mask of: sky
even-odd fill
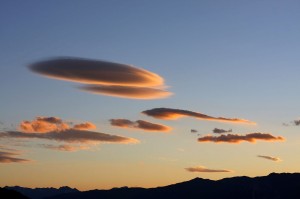
[[[235,176],[256,176],[267,175],[272,172],[299,172],[300,158],[300,110],[299,105],[300,93],[296,90],[300,82],[299,74],[300,32],[300,2],[295,0],[278,0],[248,1],[194,0],[182,1],[178,0],[80,1],[76,0],[52,1],[16,1],[3,0],[0,4],[0,77],[1,102],[0,111],[0,186],[50,187],[71,186],[81,190],[102,189],[125,186],[134,187],[156,187],[189,180],[196,177],[215,180]]]

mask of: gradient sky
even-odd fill
[[[212,0],[193,1],[165,0],[155,0],[67,1],[40,1],[2,0],[0,4],[0,76],[1,101],[0,106],[0,158],[4,155],[29,161],[0,162],[0,186],[52,187],[69,186],[84,190],[128,186],[154,187],[191,179],[197,177],[213,179],[244,175],[251,176],[266,175],[271,172],[299,172],[300,160],[300,127],[298,122],[300,115],[299,99],[300,45],[300,2],[295,0],[232,1]],[[159,75],[164,79],[164,87],[174,95],[162,99],[131,99],[94,94],[76,89],[81,84],[44,77],[29,70],[28,65],[60,56],[97,60],[102,60],[133,65]],[[60,141],[35,138],[8,138],[3,135],[11,131],[20,131],[19,124],[23,121],[33,121],[37,117],[57,117],[69,124],[78,124],[89,122],[98,127],[90,131],[137,139],[138,143],[100,143],[76,144],[78,151],[64,151],[54,147],[71,144]],[[240,118],[255,122],[256,125],[205,120],[189,116],[171,120],[152,117],[141,112],[157,108],[164,108],[184,110],[201,113],[213,117]],[[216,128],[231,131],[221,135],[236,134],[240,137],[255,133],[267,133],[276,137],[281,136],[285,141],[229,142],[197,142],[198,137],[222,136],[212,131]],[[173,129],[167,132],[146,131],[139,128],[139,120],[167,126]],[[111,119],[124,119],[129,120],[127,128],[111,126]]]

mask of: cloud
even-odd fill
[[[193,167],[185,168],[187,171],[192,172],[213,172],[211,173],[218,172],[233,172],[229,170],[219,169],[209,169],[202,166],[196,166],[198,167]]]
[[[123,86],[117,86],[97,85],[87,85],[89,86],[84,86],[80,87],[81,90],[89,92],[95,94],[100,94],[110,96],[125,98],[138,99],[148,100],[153,99],[157,99],[166,98],[173,94],[172,93],[168,91],[156,88],[143,87]]]
[[[14,157],[17,156],[21,155],[20,153],[14,152],[8,152],[0,151],[0,163],[21,163],[30,162],[30,160]]]
[[[192,129],[190,130],[192,134],[193,133],[199,132],[195,129]]]
[[[73,127],[74,129],[81,130],[96,129],[96,127],[93,123],[89,122],[84,122],[86,123],[75,124]]]
[[[99,143],[103,142],[108,143],[137,143],[138,141],[137,139],[131,138],[114,135],[83,130],[71,129],[66,129],[68,130],[59,131],[55,131],[43,133],[27,133],[16,131],[9,131],[0,133],[0,138],[25,138],[30,139],[34,138],[52,140],[60,141],[70,143]]]
[[[89,146],[85,146],[81,145],[77,146],[62,144],[64,145],[59,145],[45,144],[40,145],[45,148],[54,150],[63,151],[72,152],[80,150],[86,150],[90,148]]]
[[[283,160],[281,160],[281,159],[277,157],[267,156],[261,155],[256,156],[258,157],[270,160],[278,162]]]
[[[207,120],[209,120],[223,122],[243,123],[248,124],[255,124],[255,123],[244,119],[234,118],[215,117],[206,115],[201,113],[185,110],[178,109],[164,108],[154,108],[154,109],[143,111],[142,113],[155,118],[162,119],[170,120],[173,119],[177,119],[181,117],[194,117],[198,119]]]
[[[294,120],[293,123],[294,125],[299,126],[300,124],[300,120]]]
[[[280,136],[276,137],[270,134],[266,133],[251,133],[244,135],[234,134],[230,134],[217,136],[213,136],[209,135],[202,137],[198,138],[198,142],[214,142],[218,143],[222,142],[233,143],[239,143],[244,141],[254,143],[259,140],[264,141],[272,142],[279,141],[284,141],[284,138]]]
[[[36,119],[32,121],[22,121],[19,126],[19,129],[24,132],[36,132],[43,133],[53,131],[58,131],[62,130],[69,129],[69,125],[68,124],[63,122],[60,118],[56,117],[42,117],[38,116],[40,117],[36,117]]]
[[[215,128],[213,129],[213,133],[219,134],[224,133],[232,132],[232,129],[227,130]]]
[[[142,120],[132,121],[125,119],[111,119],[110,122],[112,126],[115,126],[125,128],[133,128],[140,129],[148,131],[169,132],[168,131],[172,130],[170,129],[172,128],[164,125],[152,123]]]
[[[28,67],[34,72],[43,75],[47,77],[62,80],[71,81],[83,84],[88,84],[88,86],[83,86],[79,89],[93,93],[117,97],[139,99],[156,99],[168,97],[172,94],[166,90],[160,89],[165,87],[163,78],[155,73],[130,65],[110,62],[105,61],[76,58],[59,58],[55,59],[38,62],[31,65]]]

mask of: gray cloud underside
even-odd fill
[[[108,134],[89,131],[78,130],[74,129],[67,129],[69,130],[59,131],[55,131],[44,133],[25,133],[17,131],[9,131],[0,133],[0,138],[2,137],[13,138],[35,138],[52,140],[61,141],[72,143],[78,143],[99,142],[121,143],[126,143],[137,142],[137,140],[132,138],[130,138],[114,135],[110,135]]]
[[[274,141],[284,141],[284,138],[280,136],[277,137],[267,133],[248,133],[250,134],[243,135],[235,134],[231,134],[216,136],[210,136],[210,135],[198,138],[198,142],[214,142],[218,143],[220,142],[235,143],[239,143],[244,141],[249,142],[256,142],[257,140],[273,142]]]

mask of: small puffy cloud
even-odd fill
[[[262,158],[269,160],[277,162],[282,161],[281,159],[277,157],[267,156],[261,155],[256,156]]]
[[[224,122],[240,123],[251,124],[256,124],[253,122],[248,120],[237,118],[231,118],[219,117],[215,117],[196,112],[185,110],[178,109],[164,108],[154,108],[154,109],[143,111],[142,113],[155,118],[162,119],[170,120],[173,119],[177,119],[181,117],[193,117],[198,119],[215,121]]]
[[[231,172],[233,171],[222,169],[212,169],[206,168],[202,166],[196,166],[198,167],[193,167],[185,168],[187,171],[192,172],[205,172],[214,173],[218,172],[216,173],[223,172]]]
[[[216,128],[214,128],[213,131],[213,133],[219,134],[223,133],[227,133],[232,132],[232,129],[227,130]]]
[[[69,126],[68,124],[63,122],[60,118],[54,117],[36,117],[36,119],[31,121],[22,121],[19,126],[19,129],[24,132],[38,132],[43,133],[53,131],[57,131],[64,130],[69,128]]]
[[[30,162],[30,160],[16,157],[14,156],[17,156],[22,155],[20,153],[16,152],[10,152],[0,151],[0,163],[23,163]]]
[[[294,125],[299,126],[300,124],[300,120],[294,120],[293,123]]]
[[[75,124],[73,127],[74,129],[81,130],[96,129],[96,127],[93,123],[89,122],[84,122],[86,123]]]
[[[1,133],[0,134],[0,138],[23,138],[30,139],[35,138],[42,139],[53,140],[70,143],[82,143],[86,144],[93,143],[102,143],[100,142],[109,143],[137,143],[138,141],[136,139],[103,133],[89,131],[83,130],[72,129],[68,129],[68,130],[59,131],[55,131],[43,133],[27,133],[16,131],[9,131]]]
[[[81,87],[81,90],[87,91],[92,93],[124,98],[143,99],[156,99],[168,97],[172,93],[161,89],[165,87],[163,78],[157,74],[131,65],[110,62],[98,60],[93,60],[77,58],[58,58],[56,59],[48,60],[35,63],[28,67],[34,72],[45,76],[51,78],[68,81],[71,81],[87,85],[89,85]]]
[[[125,119],[111,119],[110,122],[112,126],[115,126],[125,128],[133,128],[140,129],[148,131],[166,132],[170,131],[171,129],[172,128],[164,125],[152,123],[142,120],[133,121]]]
[[[257,141],[264,141],[271,142],[280,141],[284,141],[284,138],[280,136],[277,137],[267,133],[261,133],[257,132],[259,133],[250,133],[245,135],[235,134],[230,134],[217,136],[213,136],[209,135],[202,137],[198,138],[198,142],[212,142],[219,143],[223,142],[228,143],[234,143],[247,142],[255,143]]]
[[[80,87],[81,90],[89,92],[95,94],[100,94],[110,96],[125,98],[138,99],[148,100],[155,99],[160,99],[169,97],[172,93],[163,89],[146,87],[126,86],[105,85],[86,85],[88,86],[84,86]]]
[[[44,145],[40,145],[45,148],[54,150],[63,151],[72,152],[80,150],[86,150],[90,148],[87,146],[81,145],[77,146],[62,144],[64,145],[58,145],[46,144],[42,144]]]

